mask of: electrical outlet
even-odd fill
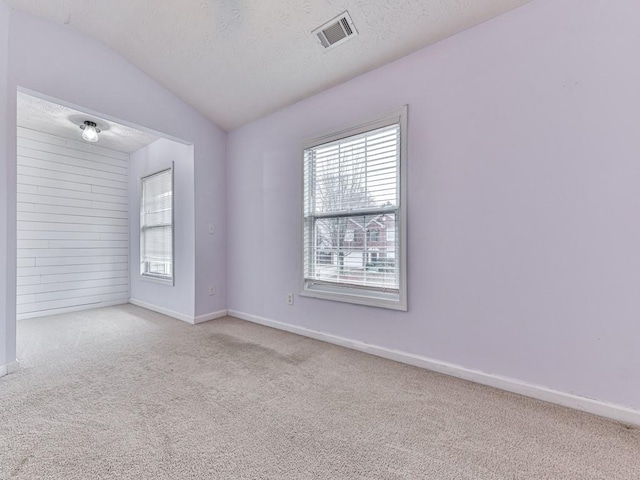
[[[293,293],[288,293],[287,298],[287,304],[289,305],[293,305],[294,303],[294,297]]]
[[[209,289],[209,293],[210,297],[211,295],[215,295],[215,287],[214,285],[210,285]]]

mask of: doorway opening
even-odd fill
[[[140,273],[141,242],[140,180],[155,170],[161,171],[169,161],[185,159],[193,163],[193,148],[156,132],[134,127],[48,99],[33,92],[20,91],[17,95],[17,151],[16,206],[17,213],[16,236],[16,305],[18,338],[47,321],[46,317],[129,303],[133,289],[141,280]],[[24,362],[26,354],[18,341],[18,359]],[[166,209],[167,202],[160,202],[158,208]]]

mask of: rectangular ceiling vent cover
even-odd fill
[[[321,45],[326,49],[332,48],[359,34],[358,33],[347,11],[346,11],[313,31],[312,34],[316,35],[320,41]]]

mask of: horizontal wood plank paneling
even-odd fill
[[[31,258],[18,258],[17,261],[17,266],[18,268],[23,267],[34,267],[35,265],[35,259]]]
[[[26,231],[18,232],[18,239],[28,240],[28,239],[51,240],[101,240],[101,233],[68,232],[42,231],[33,230],[31,231]]]
[[[71,191],[45,187],[37,187],[37,194],[73,199],[84,199],[94,201],[100,201],[118,204],[128,205],[128,197],[115,196],[110,194],[105,195],[100,193],[89,192]],[[29,185],[23,185],[24,188],[33,187]],[[32,193],[26,191],[23,193]]]
[[[23,170],[22,172],[18,171],[18,190],[23,185],[41,187],[46,187],[58,190],[67,190],[79,192],[92,193],[92,186],[87,184],[80,184],[72,182],[67,182],[59,180],[55,180],[46,178],[41,178],[38,176],[33,176],[25,175]]]
[[[72,290],[74,291],[87,288],[113,287],[117,286],[128,285],[128,275],[121,274],[119,277],[94,280],[90,280],[71,282],[62,282],[17,286],[17,296],[32,294],[36,294],[56,292],[68,292]]]
[[[59,281],[56,277],[60,275],[71,275],[76,273],[105,272],[128,270],[128,263],[107,263],[105,264],[71,265],[54,266],[26,267],[22,268],[18,277],[18,282],[21,277],[33,277],[40,278],[40,276],[47,276],[47,279],[54,279],[51,281]]]
[[[91,191],[94,193],[98,193],[107,195],[111,195],[115,197],[123,197],[126,199],[128,198],[128,194],[127,190],[124,190],[116,188],[111,188],[107,186],[92,185]]]
[[[68,224],[99,225],[103,225],[122,226],[127,227],[127,220],[125,219],[97,217],[69,214],[61,214],[30,212],[24,212],[19,209],[17,213],[17,221],[44,222],[51,222]]]
[[[19,247],[18,252],[18,258],[37,258],[36,262],[41,259],[52,257],[58,258],[63,257],[82,257],[105,256],[128,256],[128,248],[80,248],[76,249],[72,248],[67,249],[61,248],[37,248]]]
[[[69,173],[92,177],[98,177],[102,175],[106,178],[116,181],[121,181],[128,176],[126,168],[107,165],[105,166],[95,161],[89,162],[85,160],[66,157],[62,155],[50,155],[45,152],[41,152],[27,149],[18,149],[18,153],[21,165],[30,167]]]
[[[57,166],[51,163],[51,169],[46,169],[33,167],[20,163],[23,161],[22,157],[18,157],[18,172],[19,176],[42,178],[50,180],[56,180],[84,185],[105,187],[123,190],[125,195],[128,186],[126,182],[106,179],[98,176],[98,171],[95,176],[91,176],[80,174],[70,173],[53,170]]]
[[[68,215],[85,217],[118,218],[128,218],[128,214],[126,211],[106,210],[95,208],[72,207],[66,206],[52,205],[32,203],[26,203],[18,201],[18,212],[48,213],[66,216]]]
[[[68,163],[80,160],[84,160],[82,167],[89,162],[100,164],[97,168],[99,170],[112,167],[127,169],[127,161],[104,156],[99,153],[81,151],[74,149],[47,144],[37,141],[23,140],[17,149],[18,155],[38,159],[45,159],[62,163]]]
[[[18,238],[17,304],[19,318],[28,318],[127,301],[129,296],[128,235],[128,154],[19,127],[18,132],[18,196],[17,200]]]
[[[36,222],[27,220],[23,221],[18,221],[18,231],[42,231],[67,232],[85,232],[107,234],[111,233],[122,234],[127,234],[128,230],[128,226],[120,226],[93,224],[72,224],[57,222],[58,223]]]
[[[51,266],[74,265],[89,265],[106,264],[128,262],[128,256],[106,256],[79,257],[54,257],[33,259],[34,261],[32,266]]]

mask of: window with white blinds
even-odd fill
[[[406,309],[404,254],[404,162],[403,136],[406,109],[385,119],[356,127],[311,143],[304,151],[304,282],[302,294],[357,303],[401,309]]]
[[[173,255],[173,170],[170,168],[143,178],[141,182],[140,211],[140,272],[142,276],[173,283]]]

